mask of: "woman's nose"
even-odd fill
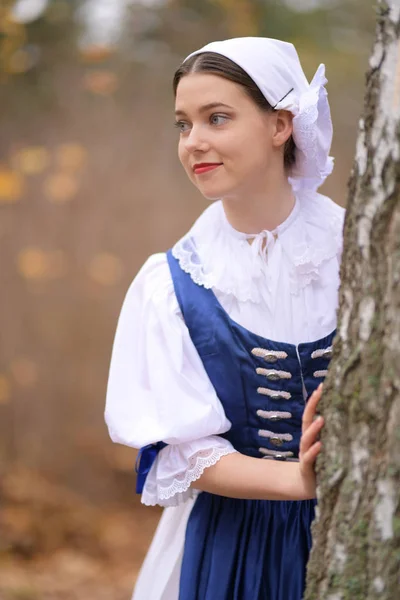
[[[193,152],[197,150],[205,151],[209,148],[209,144],[204,134],[204,131],[199,127],[192,126],[192,127],[185,140],[186,150],[189,152]]]

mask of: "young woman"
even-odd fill
[[[265,38],[238,38],[210,44],[188,56],[175,74],[176,123],[179,133],[179,158],[190,180],[212,203],[171,251],[150,257],[128,290],[118,325],[111,365],[105,418],[113,441],[141,448],[137,484],[145,505],[167,505],[137,583],[134,600],[298,600],[302,598],[315,502],[314,462],[321,447],[317,437],[324,419],[313,419],[328,365],[335,330],[343,209],[315,191],[334,166],[329,154],[332,130],[323,64],[309,85],[292,44]]]

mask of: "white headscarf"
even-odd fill
[[[290,180],[294,190],[310,189],[316,190],[333,170],[333,159],[329,154],[332,138],[332,125],[327,94],[324,86],[327,82],[325,75],[325,66],[321,64],[309,85],[304,73],[295,47],[290,43],[268,38],[252,37],[241,37],[210,43],[186,57],[185,61],[195,55],[206,52],[213,52],[223,55],[237,64],[251,77],[271,106],[276,110],[281,109],[290,111],[293,115],[293,138],[296,145],[296,163],[292,170]]]

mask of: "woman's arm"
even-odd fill
[[[206,469],[198,480],[192,483],[192,487],[202,491],[233,498],[268,500],[300,500],[316,498],[316,487],[314,465],[317,456],[321,448],[321,444],[317,439],[324,422],[322,416],[314,420],[316,409],[322,393],[322,383],[308,401],[302,418],[302,435],[300,443],[300,462],[284,462],[254,458],[238,453],[230,454],[221,458],[215,465]]]

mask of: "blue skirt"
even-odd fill
[[[311,546],[310,526],[315,514],[315,500],[299,501],[275,501],[237,500],[202,492],[198,497],[191,512],[187,526],[180,584],[179,600],[302,600],[305,583],[306,566]]]

